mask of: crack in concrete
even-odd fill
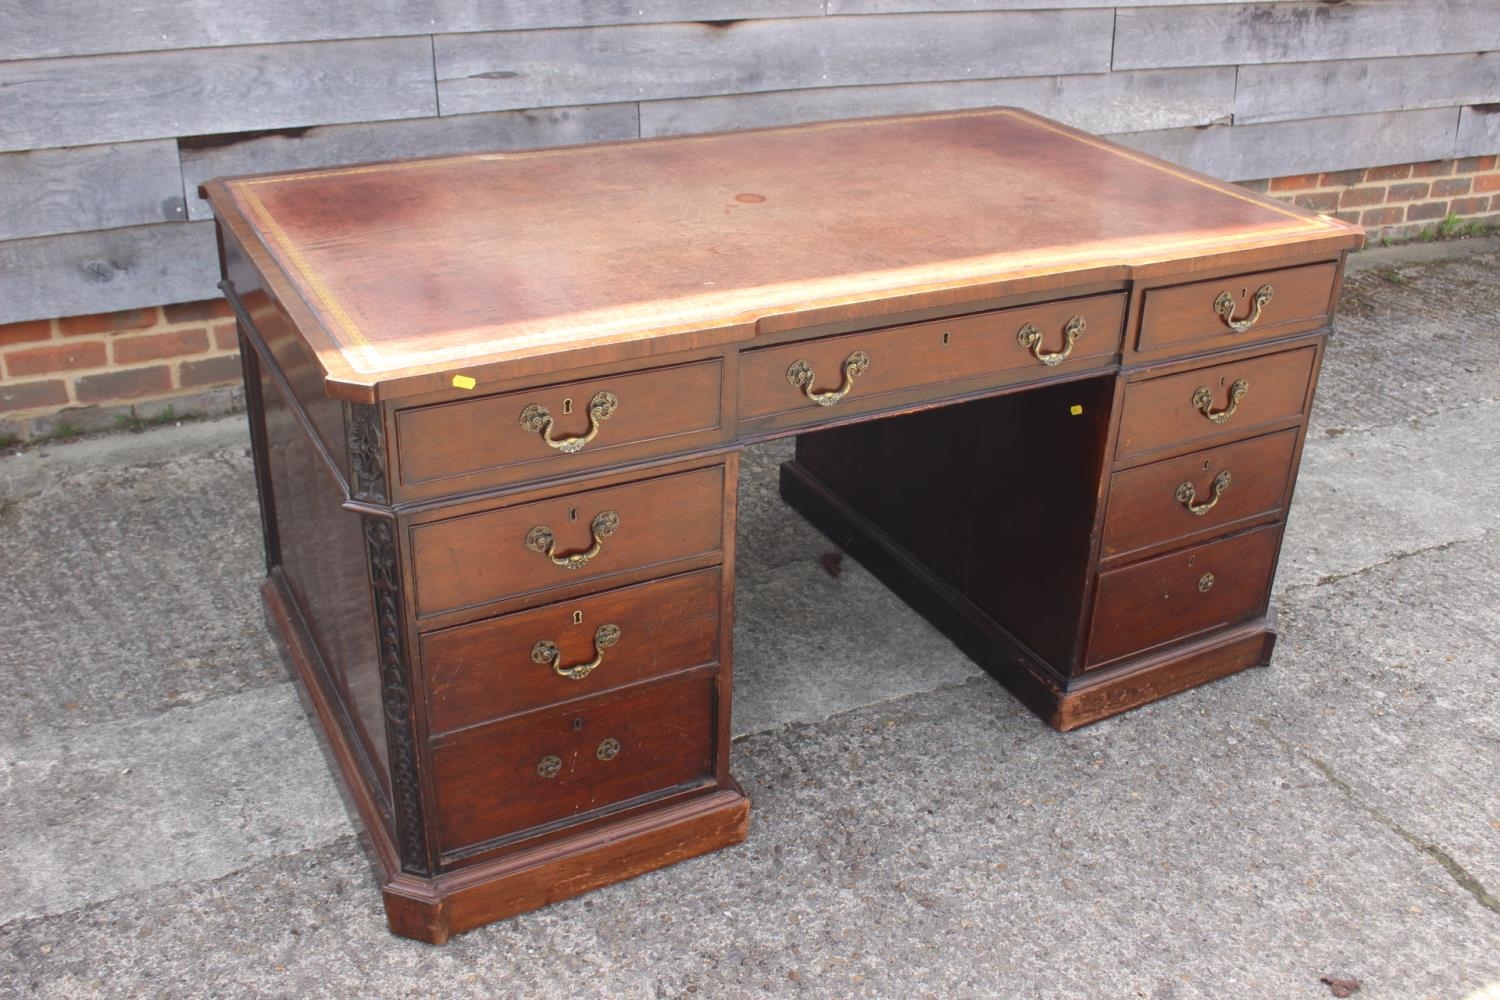
[[[1455,882],[1475,899],[1479,904],[1493,913],[1500,915],[1500,901],[1454,857],[1439,846],[1416,835],[1379,809],[1363,800],[1350,783],[1340,778],[1327,762],[1294,746],[1272,732],[1271,737],[1313,765],[1329,783],[1341,792],[1354,804],[1365,811],[1378,822],[1410,845],[1440,865]]]
[[[1488,532],[1482,531],[1476,536],[1453,539],[1440,543],[1411,551],[1397,553],[1379,561],[1359,568],[1340,573],[1327,574],[1310,583],[1295,583],[1278,590],[1277,595],[1285,595],[1299,590],[1314,589],[1363,576],[1369,573],[1411,558],[1437,552],[1442,552],[1459,545],[1480,542],[1487,538]]]

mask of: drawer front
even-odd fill
[[[1208,350],[1311,330],[1326,324],[1330,319],[1337,265],[1332,262],[1251,273],[1146,291],[1137,348],[1139,352],[1174,351],[1185,353]]]
[[[1299,432],[1296,428],[1115,473],[1111,480],[1105,523],[1102,556],[1109,559],[1175,539],[1186,539],[1201,534],[1215,534],[1244,520],[1279,513],[1285,500]]]
[[[722,548],[724,469],[717,466],[422,524],[411,529],[415,603],[419,616],[429,616],[624,573],[718,551]]]
[[[1317,356],[1316,347],[1311,347],[1227,363],[1126,385],[1117,449],[1118,457],[1122,459],[1181,444],[1214,438],[1243,436],[1258,427],[1299,416],[1305,411]]]
[[[712,568],[432,633],[421,638],[421,660],[428,696],[429,730],[436,734],[602,692],[667,673],[716,663],[719,657],[721,570]]]
[[[809,420],[825,418],[829,406],[841,412],[866,410],[883,405],[882,397],[901,391],[945,383],[1011,371],[1062,371],[1114,356],[1119,351],[1124,313],[1124,294],[1118,293],[1016,308],[747,351],[740,360],[740,416],[745,421],[798,412]],[[1064,351],[1072,336],[1072,347],[1066,358],[1053,358]],[[1025,330],[1033,349],[1020,343]]]
[[[1091,625],[1086,667],[1099,667],[1131,654],[1249,620],[1264,612],[1272,579],[1281,526],[1271,526],[1155,558],[1100,575]]]
[[[712,779],[716,678],[710,673],[642,685],[618,696],[607,696],[470,730],[434,745],[432,755],[441,850],[449,852],[544,825],[596,813],[640,797]]]
[[[713,361],[549,386],[398,411],[395,419],[400,479],[408,494],[431,494],[566,474],[717,441],[721,436],[722,361]]]

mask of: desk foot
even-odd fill
[[[1267,665],[1276,639],[1271,615],[1080,676],[1064,677],[1046,664],[980,608],[795,460],[781,467],[781,497],[918,612],[1049,725],[1060,731],[1069,731],[1248,668]]]
[[[385,815],[373,789],[379,784],[352,734],[352,724],[337,697],[285,580],[275,572],[261,586],[267,617],[288,661],[305,705],[316,718],[326,751],[336,766],[346,798],[367,834],[391,932],[433,944],[445,943],[449,936],[744,841],[747,836],[749,800],[734,780],[709,793],[631,816],[486,862],[460,867],[430,877],[403,872]]]
[[[737,785],[680,804],[631,818],[488,863],[461,869],[430,880],[403,874],[392,876],[382,886],[388,923],[392,933],[438,945],[450,936],[744,841],[747,833],[749,801]]]

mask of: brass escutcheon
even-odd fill
[[[556,777],[562,769],[562,759],[556,755],[548,755],[541,758],[536,767],[537,774],[542,778],[549,779]]]
[[[591,524],[592,545],[585,552],[562,555],[557,555],[555,535],[547,525],[535,525],[527,534],[524,541],[527,548],[545,555],[556,565],[566,570],[579,570],[602,551],[603,539],[614,533],[620,525],[619,515],[614,510],[605,510],[596,515]]]
[[[540,434],[543,441],[550,447],[568,454],[577,453],[595,437],[602,422],[610,417],[619,405],[617,397],[608,391],[600,391],[593,396],[588,406],[589,426],[585,435],[553,438],[551,434],[553,419],[547,407],[537,402],[526,406],[521,413],[519,423],[524,431]],[[564,411],[572,409],[569,404]]]
[[[1231,484],[1231,473],[1227,470],[1223,470],[1214,477],[1211,484],[1212,498],[1202,503],[1195,503],[1196,495],[1194,484],[1190,481],[1181,482],[1175,492],[1175,499],[1194,515],[1202,516],[1215,506]]]
[[[604,650],[613,646],[620,640],[621,629],[615,624],[604,624],[596,631],[593,642],[595,653],[593,659],[587,662],[568,667],[561,666],[561,653],[556,643],[550,640],[540,640],[531,649],[531,658],[537,664],[550,666],[558,676],[572,680],[580,680],[586,677],[602,664],[604,656]]]
[[[1200,593],[1207,593],[1214,586],[1215,578],[1212,573],[1204,573],[1199,579],[1197,583],[1197,588]]]
[[[1086,330],[1086,323],[1082,315],[1073,315],[1064,327],[1064,348],[1057,352],[1049,352],[1041,350],[1042,333],[1036,326],[1028,322],[1019,329],[1016,342],[1023,348],[1030,350],[1037,361],[1047,366],[1055,366],[1069,357],[1078,339]]]
[[[848,355],[842,365],[843,379],[838,389],[819,391],[813,389],[814,371],[810,363],[804,360],[797,360],[787,369],[787,379],[791,387],[801,389],[807,398],[817,404],[826,407],[834,405],[846,396],[852,388],[856,377],[864,373],[870,365],[870,358],[865,352],[857,350]]]
[[[1230,329],[1238,333],[1248,331],[1260,318],[1263,307],[1273,299],[1274,289],[1272,285],[1264,284],[1254,294],[1251,313],[1242,320],[1232,319],[1235,305],[1233,295],[1227,290],[1220,293],[1213,302],[1213,309],[1223,320]]]
[[[1239,404],[1245,397],[1248,391],[1248,381],[1242,378],[1237,380],[1229,387],[1228,404],[1223,410],[1214,411],[1213,406],[1214,398],[1212,390],[1207,386],[1201,386],[1195,389],[1190,399],[1191,405],[1207,419],[1216,424],[1222,424],[1228,421],[1236,412]]]
[[[608,761],[614,759],[619,753],[621,749],[621,745],[619,741],[613,738],[607,738],[598,745],[596,752],[596,758],[602,761]]]

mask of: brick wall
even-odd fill
[[[1491,155],[1310,174],[1247,182],[1245,186],[1303,207],[1364,225],[1371,245],[1381,241],[1464,234],[1500,226],[1500,156]]]
[[[234,324],[224,301],[214,300],[144,309],[0,325],[0,443],[114,428],[164,417],[217,414],[239,408],[242,398]],[[1463,234],[1468,226],[1500,226],[1500,157],[1492,155],[1249,181],[1244,185],[1309,209],[1363,224],[1371,241]]]
[[[0,325],[0,442],[112,429],[175,415],[200,415],[234,410],[242,401],[235,326],[225,301],[209,301]]]

